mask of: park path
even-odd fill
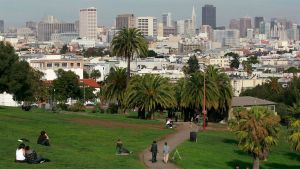
[[[175,123],[177,127],[176,128],[176,132],[169,135],[168,135],[160,140],[157,141],[158,149],[159,152],[157,156],[157,160],[156,164],[151,162],[151,157],[150,146],[141,153],[140,155],[140,159],[148,169],[179,169],[181,168],[175,165],[175,164],[171,162],[171,156],[169,156],[169,161],[166,165],[163,161],[163,155],[162,151],[164,143],[167,142],[170,148],[170,151],[173,151],[179,145],[190,138],[190,132],[198,132],[198,126],[189,123],[179,122],[180,123]],[[149,142],[149,145],[151,145],[152,142]]]

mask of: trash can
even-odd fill
[[[193,142],[197,142],[197,133],[195,132],[190,132],[190,141]]]

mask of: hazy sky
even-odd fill
[[[79,18],[79,9],[87,7],[96,7],[98,10],[98,25],[104,25],[109,26],[113,25],[116,15],[123,13],[133,13],[137,16],[155,16],[160,19],[162,13],[171,12],[173,20],[191,18],[192,6],[195,5],[197,17],[197,24],[200,25],[201,21],[201,7],[206,4],[211,4],[217,7],[217,26],[228,26],[229,20],[233,18],[239,18],[244,16],[248,16],[252,17],[257,16],[264,16],[268,19],[272,17],[286,17],[299,24],[300,22],[300,0],[0,0],[0,19],[4,19],[6,26],[17,26],[24,25],[25,21],[31,20],[36,21],[40,21],[44,16],[51,15],[55,16],[60,20],[73,22]]]

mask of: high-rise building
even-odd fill
[[[205,33],[207,36],[208,40],[212,40],[213,38],[213,30],[211,26],[207,25],[202,25],[200,29],[201,34],[202,33]]]
[[[133,28],[135,27],[135,23],[136,23],[134,14],[121,14],[117,16],[116,19],[116,29],[119,30],[123,28]]]
[[[39,41],[50,41],[51,39],[51,35],[54,33],[60,33],[75,32],[75,24],[73,23],[65,23],[58,21],[59,20],[52,16],[48,16],[42,21],[38,23],[38,27],[37,36]]]
[[[240,18],[240,35],[243,39],[244,38],[247,36],[247,30],[252,28],[251,22],[251,18],[247,17],[243,17],[245,18]]]
[[[227,29],[226,31],[225,29],[224,41],[224,45],[230,47],[235,47],[239,46],[239,39],[240,35],[239,34],[239,30],[235,29]]]
[[[237,19],[231,19],[229,25],[229,29],[235,29],[239,30],[240,25],[240,21]]]
[[[172,20],[171,13],[165,13],[162,15],[162,19],[163,27],[172,27],[173,25],[172,24]]]
[[[136,22],[137,27],[142,33],[145,37],[156,37],[157,35],[157,19],[153,17],[137,17],[137,24]]]
[[[185,33],[185,20],[178,20],[176,25],[177,33],[177,34],[182,35],[186,34]]]
[[[4,20],[0,20],[0,33],[4,33]]]
[[[202,25],[209,25],[213,28],[216,28],[216,7],[215,7],[212,5],[206,5],[202,7]]]
[[[195,8],[193,5],[192,14],[192,19],[191,17],[192,21],[192,27],[191,30],[192,28],[192,33],[195,34],[196,32],[196,15]]]
[[[79,26],[79,34],[81,38],[93,39],[97,39],[97,34],[96,30],[97,26],[97,9],[93,7],[88,8],[80,9]]]
[[[264,21],[264,17],[255,17],[254,20],[254,27],[255,29],[259,29],[260,25],[260,23]]]

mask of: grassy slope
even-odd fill
[[[233,169],[238,163],[242,169],[246,168],[247,165],[252,167],[252,158],[248,155],[242,151],[238,150],[237,143],[233,134],[228,132],[211,132],[198,133],[198,143],[193,143],[188,141],[181,145],[178,149],[180,154],[184,159],[175,161],[181,166],[186,169]],[[269,157],[267,162],[261,162],[261,169],[300,169],[300,154],[297,154],[292,151],[291,150],[283,135],[280,141],[279,145],[275,147]]]
[[[138,129],[116,128],[106,128],[99,126],[89,126],[68,122],[68,119],[75,117],[78,118],[91,118],[95,119],[100,118],[127,123],[134,123],[141,124],[145,123],[156,124],[160,122],[154,121],[142,121],[115,115],[100,115],[88,117],[77,115],[69,115],[48,113],[37,110],[26,112],[16,108],[0,108],[0,140],[1,145],[0,154],[0,168],[25,168],[64,168],[77,169],[82,168],[125,169],[140,169],[144,166],[138,161],[138,153],[147,147],[152,141],[171,131],[169,130]],[[15,163],[15,150],[18,144],[17,138],[27,138],[31,141],[29,145],[41,155],[50,159],[53,162],[42,164],[32,165]],[[121,138],[125,147],[134,152],[132,156],[115,156],[115,143],[117,138]],[[51,147],[45,147],[36,144],[36,140],[41,130],[46,130],[50,138]]]

